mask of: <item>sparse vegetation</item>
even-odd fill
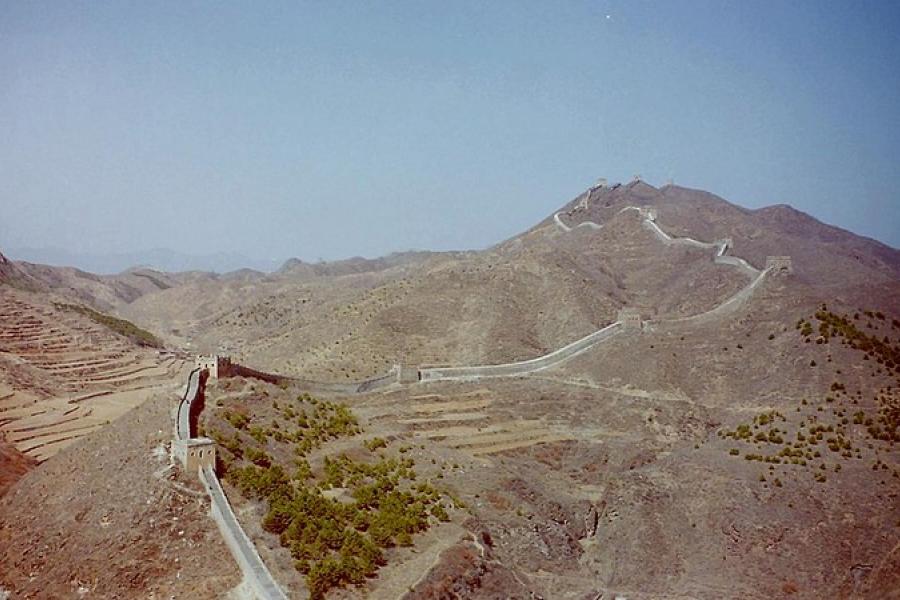
[[[53,302],[54,306],[58,309],[82,314],[97,323],[118,334],[128,338],[140,345],[157,348],[163,347],[162,342],[155,336],[151,333],[137,326],[129,321],[101,313],[88,307],[78,305]]]
[[[313,470],[305,457],[329,440],[354,436],[362,431],[347,405],[322,400],[303,394],[293,400],[270,403],[279,416],[275,419],[259,417],[244,409],[219,409],[220,422],[232,428],[230,436],[211,430],[211,434],[226,451],[219,466],[228,481],[238,488],[244,496],[264,502],[266,510],[262,528],[279,537],[281,545],[289,550],[296,568],[305,575],[311,598],[320,599],[332,588],[363,583],[385,563],[384,549],[412,545],[416,534],[427,529],[430,525],[450,518],[443,494],[427,482],[419,482],[413,458],[387,456],[382,453],[370,460],[356,460],[345,454],[323,457],[320,471]],[[361,443],[370,453],[388,448],[388,441],[375,437]],[[289,473],[288,464],[278,456],[292,456],[294,471]]]
[[[842,461],[863,459],[863,453],[879,452],[872,442],[884,444],[889,448],[900,439],[900,398],[890,385],[881,388],[874,394],[875,410],[860,406],[864,390],[851,391],[843,377],[846,365],[825,366],[832,369],[835,377],[818,401],[801,398],[790,420],[776,410],[760,413],[749,423],[738,424],[734,429],[719,431],[720,437],[764,448],[774,445],[781,447],[767,452],[750,452],[742,454],[745,460],[766,463],[771,471],[777,465],[809,468],[815,466],[814,478],[819,484],[828,482],[823,471],[842,472]],[[897,372],[897,362],[900,351],[886,335],[879,337],[878,328],[868,326],[887,319],[877,311],[860,310],[853,318],[831,312],[824,304],[810,319],[800,319],[794,327],[807,343],[817,331],[816,344],[823,345],[836,338],[841,340],[841,344],[862,353],[861,367],[871,360],[882,367],[887,375]],[[877,472],[889,467],[876,459],[872,470]],[[872,320],[865,325],[873,332],[865,332],[859,327],[864,316]],[[740,448],[729,448],[729,456],[741,455]],[[819,462],[824,453],[832,463]],[[827,362],[831,364],[834,353],[827,352]],[[810,367],[816,367],[816,359],[810,359]],[[863,436],[870,440],[867,446],[862,443]],[[773,485],[780,487],[780,480],[772,480]],[[872,376],[880,374],[877,369]]]

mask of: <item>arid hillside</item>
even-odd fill
[[[530,231],[482,252],[399,255],[383,261],[350,260],[332,266],[290,262],[279,272],[266,277],[208,278],[144,296],[120,308],[121,313],[175,343],[190,343],[197,350],[230,352],[245,364],[320,381],[359,381],[385,372],[394,362],[419,365],[497,363],[534,357],[566,344],[614,320],[619,308],[636,307],[647,317],[685,317],[708,310],[746,285],[752,275],[737,267],[713,263],[714,249],[662,244],[630,207],[656,208],[660,226],[672,236],[688,236],[706,242],[731,239],[730,255],[746,258],[756,269],[764,268],[767,255],[791,255],[796,266],[796,280],[807,285],[811,293],[864,295],[900,278],[900,252],[822,223],[785,207],[748,211],[707,193],[670,186],[657,189],[641,181],[626,185],[598,188],[571,201],[556,216],[573,231],[564,231],[552,216]],[[575,226],[586,221],[604,225],[600,228]]]
[[[0,432],[31,458],[49,459],[18,480],[0,500],[0,587],[26,598],[66,597],[83,588],[100,597],[219,597],[238,584],[224,553],[189,474],[167,464],[174,398],[193,352],[224,352],[246,366],[299,378],[279,385],[238,377],[211,379],[199,428],[217,442],[217,470],[241,524],[289,598],[598,599],[899,599],[900,578],[900,252],[781,206],[747,211],[709,193],[636,181],[583,193],[528,231],[480,252],[416,253],[315,265],[290,260],[278,273],[127,273],[108,280],[6,262],[6,270],[46,286],[37,291],[1,286]],[[622,308],[638,310],[640,321],[621,321],[615,334],[548,366],[507,377],[467,373],[454,380],[393,382],[374,391],[313,384],[357,382],[387,372],[393,364],[456,366],[491,365],[540,357],[616,321]],[[766,269],[768,256],[791,256],[792,270]],[[146,395],[100,405],[133,388]],[[97,550],[78,561],[71,554],[84,543]],[[34,515],[34,505],[68,508]],[[95,422],[113,406],[110,426]],[[102,300],[119,319],[98,311]],[[137,528],[124,544],[125,523]],[[127,466],[124,487],[113,482]]]
[[[14,598],[168,598],[175,597],[222,598],[240,579],[205,505],[197,484],[188,480],[180,481],[169,465],[170,412],[175,402],[169,394],[154,397],[88,438],[75,443],[35,469],[0,500],[0,589],[12,590]]]
[[[76,440],[102,427],[144,401],[150,393],[175,387],[185,364],[184,358],[164,349],[154,336],[128,322],[104,314],[55,294],[0,286],[0,442],[9,447],[5,453],[12,457],[17,451],[32,460],[17,459],[3,468],[16,474],[35,461],[42,461]]]
[[[604,223],[626,205],[657,208],[659,221],[672,236],[689,236],[700,240],[733,239],[735,255],[743,257],[759,268],[763,266],[767,255],[791,255],[801,279],[817,287],[850,287],[856,284],[895,281],[900,275],[900,252],[881,243],[823,223],[786,205],[777,205],[755,210],[742,208],[708,192],[668,185],[658,189],[643,182],[634,182],[617,187],[602,187],[584,193],[560,210],[560,215],[570,227],[585,221]],[[549,225],[553,219],[548,219],[541,226]]]

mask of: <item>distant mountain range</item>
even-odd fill
[[[208,271],[223,273],[245,268],[266,272],[277,270],[285,260],[264,260],[251,258],[238,253],[220,252],[204,255],[194,255],[163,248],[125,253],[80,253],[58,248],[3,248],[9,259],[56,266],[76,267],[92,273],[103,274],[116,274],[135,267],[149,267],[163,272]]]

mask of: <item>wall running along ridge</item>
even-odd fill
[[[494,377],[522,376],[558,365],[622,332],[626,328],[621,316],[618,320],[551,353],[529,360],[505,364],[464,367],[441,367],[420,369],[420,381],[461,380]],[[731,240],[721,240],[714,242],[704,242],[686,237],[672,237],[656,223],[656,211],[628,205],[620,211],[635,210],[643,216],[642,224],[666,244],[676,244],[716,250],[712,262],[738,267],[753,277],[749,284],[715,308],[700,314],[687,317],[645,322],[651,324],[693,321],[699,321],[720,316],[736,309],[747,300],[770,272],[769,268],[760,271],[741,258],[727,255],[727,251],[731,248]],[[602,229],[602,225],[587,221],[571,227],[562,222],[558,211],[552,219],[565,233],[583,225],[592,229]],[[584,202],[591,196],[589,191]]]
[[[427,381],[473,379],[485,377],[502,377],[523,375],[555,366],[574,357],[597,344],[618,334],[623,330],[623,324],[618,321],[548,354],[529,360],[505,364],[465,367],[444,367],[420,369],[420,378],[423,382]]]

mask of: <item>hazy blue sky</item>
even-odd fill
[[[535,223],[601,176],[626,181],[636,172],[658,185],[670,177],[749,207],[785,202],[830,222],[900,247],[900,2],[499,2],[84,2],[0,2],[0,247],[57,246],[80,252],[108,253],[163,247],[190,253],[232,251],[256,258],[336,258],[414,248],[440,249],[485,247]]]

